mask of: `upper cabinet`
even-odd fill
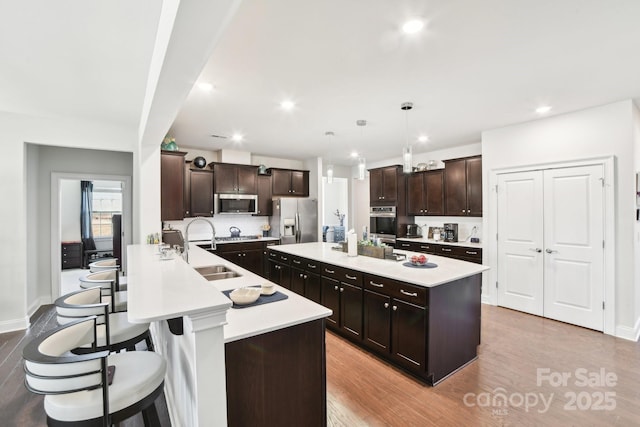
[[[481,156],[471,157],[444,161],[445,165],[444,173],[445,175],[445,216],[482,216],[482,160]]]
[[[272,196],[309,197],[309,171],[272,168],[268,170],[271,172],[272,186]]]
[[[184,179],[185,157],[186,153],[178,151],[163,151],[161,153],[161,221],[176,220],[183,220],[183,215]]]
[[[399,178],[404,179],[401,174],[401,166],[389,166],[370,170],[370,205],[396,205],[398,198],[398,188]]]
[[[257,177],[257,191],[258,199],[257,214],[255,215],[262,216],[268,216],[272,215],[272,177],[268,175],[263,175],[259,174]]]
[[[185,169],[184,198],[184,217],[193,217],[202,216],[209,217],[213,216],[214,210],[213,202],[214,186],[214,173],[209,167],[202,169],[197,168],[193,166],[191,161],[187,161]]]
[[[407,176],[407,214],[412,215],[428,216],[433,215],[441,216],[444,215],[444,174],[443,170],[432,170],[434,171],[416,172]]]
[[[222,194],[257,194],[257,166],[219,163],[214,163],[215,185],[215,193]]]

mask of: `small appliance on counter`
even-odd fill
[[[422,237],[421,232],[421,228],[416,224],[407,224],[406,227],[406,237],[409,238],[417,238]]]
[[[443,226],[444,232],[444,236],[443,240],[446,242],[458,242],[458,224],[456,223],[445,223]]]

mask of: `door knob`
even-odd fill
[[[544,251],[548,254],[556,253],[559,251],[555,250],[547,249]]]
[[[537,253],[541,253],[542,251],[542,249],[540,248],[529,248],[530,251],[533,251]]]

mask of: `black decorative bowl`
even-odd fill
[[[193,163],[196,167],[200,168],[204,168],[206,165],[206,160],[204,157],[200,156],[193,158]]]

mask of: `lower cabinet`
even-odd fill
[[[362,339],[363,321],[362,317],[363,305],[362,273],[342,268],[329,265],[323,265],[321,281],[322,286],[321,299],[324,306],[332,309],[333,313],[331,317],[327,318],[327,326],[348,337],[359,341]]]
[[[291,289],[291,277],[290,256],[282,254],[278,252],[268,251],[269,259],[269,279],[273,282],[288,289]]]
[[[321,284],[319,272],[320,270],[320,264],[304,258],[296,257],[291,258],[291,290],[311,300],[320,304],[321,302]]]
[[[426,362],[427,318],[426,296],[418,287],[380,277],[365,275],[364,308],[364,332],[363,341],[365,345],[375,351],[393,359],[396,363],[406,368],[421,374],[425,372]],[[404,294],[414,302],[405,301],[399,296]]]
[[[256,274],[263,275],[264,244],[261,242],[242,242],[240,243],[226,243],[217,245],[216,255],[217,255],[235,264]]]

